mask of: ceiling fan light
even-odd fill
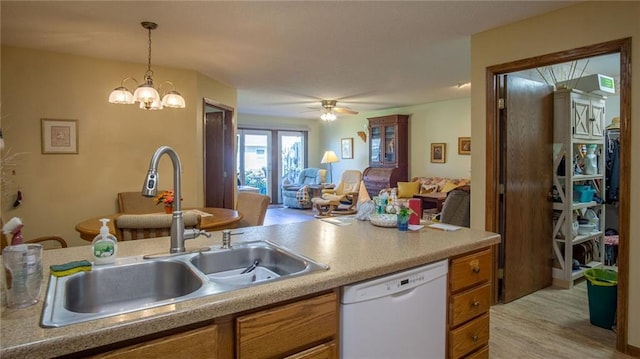
[[[333,121],[337,118],[335,114],[331,112],[326,112],[321,115],[321,119],[324,121]]]
[[[186,106],[185,101],[181,94],[176,91],[171,91],[162,97],[162,105],[166,107],[173,108],[185,108]]]
[[[114,89],[110,94],[108,99],[109,103],[122,104],[132,104],[135,102],[133,98],[133,94],[126,88],[121,86]]]

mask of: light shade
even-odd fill
[[[339,161],[339,160],[335,152],[330,150],[329,151],[325,151],[321,161],[322,164],[329,163],[335,163]]]
[[[122,86],[119,87],[113,90],[109,97],[109,103],[124,104],[132,104],[136,101],[133,100],[133,95],[129,90]]]
[[[128,77],[122,80],[121,86],[116,88],[110,93],[109,102],[117,104],[132,104],[139,102],[139,108],[147,110],[160,110],[164,107],[173,108],[185,108],[185,99],[175,90],[175,86],[171,81],[166,81],[160,85],[157,89],[154,86],[152,77],[154,72],[151,69],[151,31],[157,28],[157,24],[152,22],[141,22],[142,27],[148,30],[148,55],[147,70],[144,77],[144,83],[139,85],[135,79]],[[124,82],[131,79],[137,86],[133,94],[124,86]],[[161,97],[161,87],[168,83],[172,88],[170,91],[166,92]]]

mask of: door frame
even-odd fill
[[[585,58],[614,53],[620,53],[620,140],[623,145],[620,152],[620,169],[619,234],[618,278],[616,350],[623,353],[627,353],[627,333],[629,266],[629,231],[630,215],[631,131],[631,38],[624,38],[549,54],[548,54],[487,67],[485,74],[486,96],[486,200],[485,227],[487,231],[498,231],[499,216],[499,192],[498,183],[499,165],[498,161],[500,149],[493,139],[497,138],[499,128],[496,92],[497,84],[496,79],[497,75],[561,63]],[[494,272],[494,286],[497,277]]]
[[[234,118],[235,112],[234,108],[220,103],[207,98],[203,98],[202,106],[203,136],[203,188],[203,199],[206,204],[207,192],[207,180],[206,176],[207,170],[207,146],[218,146],[222,152],[224,182],[222,185],[224,208],[235,209],[235,197],[236,179],[235,170],[236,166],[235,161],[235,135]],[[223,139],[210,139],[206,138],[206,132],[204,127],[206,124],[206,110],[208,106],[216,108],[220,110],[224,113],[223,124]]]

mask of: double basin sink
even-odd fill
[[[50,277],[41,320],[42,327],[56,327],[143,310],[203,297],[320,271],[327,270],[326,266],[268,241],[255,241],[234,244],[232,249],[217,249],[196,253],[182,254],[164,258],[146,259],[139,257],[122,258],[112,265],[94,266],[91,272],[83,272],[65,277]],[[254,263],[258,264],[249,273],[240,274]]]

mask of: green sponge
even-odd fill
[[[58,277],[66,276],[71,275],[77,273],[81,271],[91,271],[93,265],[89,261],[85,260],[76,261],[58,265],[51,265],[50,268],[51,275]]]

